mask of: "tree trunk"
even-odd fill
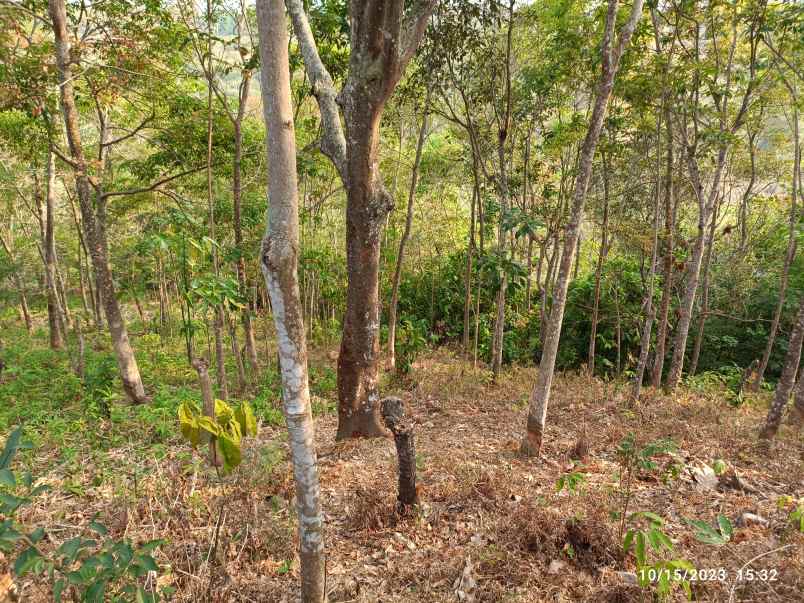
[[[714,219],[714,207],[719,191],[719,187],[726,158],[726,146],[721,146],[718,155],[716,169],[708,196],[704,199],[704,193],[697,165],[697,158],[691,155],[693,149],[687,149],[687,163],[699,207],[698,226],[698,233],[688,267],[684,293],[678,311],[678,318],[673,345],[673,354],[666,385],[668,391],[674,391],[681,379],[692,313],[701,272],[709,222]]]
[[[604,206],[602,228],[602,237],[595,274],[595,280],[589,344],[587,366],[589,375],[594,375],[595,365],[596,333],[597,333],[599,309],[602,269],[609,249],[608,236],[609,200],[609,182],[606,161],[603,162]]]
[[[419,500],[416,482],[416,458],[413,425],[413,421],[405,420],[403,401],[398,398],[385,398],[382,402],[382,414],[386,426],[393,433],[398,460],[398,486],[397,511],[404,514],[412,507],[419,504]]]
[[[781,276],[778,299],[765,348],[753,381],[749,386],[751,391],[757,391],[761,384],[771,356],[784,305],[789,278],[789,271],[795,257],[797,244],[796,227],[799,219],[797,201],[801,185],[800,181],[802,152],[800,141],[800,136],[797,101],[794,94],[793,99],[793,119],[794,153],[790,216],[788,234],[788,243]]]
[[[64,324],[60,310],[60,305],[56,282],[56,254],[54,230],[55,175],[55,154],[48,152],[47,179],[43,217],[44,235],[43,240],[47,294],[47,303],[49,330],[50,336],[49,340],[51,349],[62,349],[64,345]]]
[[[802,342],[804,342],[804,297],[802,297],[797,318],[791,336],[783,370],[777,385],[773,401],[768,413],[765,424],[759,434],[759,439],[770,440],[775,436],[781,423],[783,414],[791,393],[799,366],[802,349]]]
[[[20,313],[29,335],[32,333],[32,320],[28,303],[26,290],[22,279],[19,270],[14,270],[12,274],[12,279],[19,294],[20,306]],[[12,248],[12,239],[7,240],[0,235],[0,243],[8,256],[13,265],[15,262],[15,257]]]
[[[315,93],[322,119],[322,150],[334,164],[347,191],[346,223],[347,279],[346,307],[338,366],[339,423],[336,438],[388,435],[380,416],[378,385],[379,337],[379,305],[378,300],[380,235],[386,217],[393,206],[393,200],[383,184],[378,165],[379,127],[385,105],[419,44],[435,3],[431,1],[417,4],[406,10],[401,0],[384,1],[370,0],[350,7],[351,50],[348,76],[341,92],[336,94],[331,76],[320,58],[301,0],[285,0],[307,73]],[[339,108],[343,115],[343,127],[339,115]]]
[[[655,199],[653,217],[651,255],[649,272],[643,304],[645,319],[642,330],[640,344],[640,352],[633,380],[632,398],[635,402],[639,401],[646,366],[650,348],[651,332],[656,313],[653,301],[656,267],[658,255],[661,194],[659,179],[661,157],[660,147],[661,137],[661,121],[657,125],[657,150],[656,169],[657,179],[655,183]],[[667,95],[662,100],[664,106],[667,102]],[[669,181],[664,184],[669,185]]]
[[[704,330],[709,311],[709,280],[711,260],[714,244],[718,209],[716,207],[714,211],[710,226],[706,244],[705,256],[703,262],[703,267],[701,304],[699,312],[698,322],[689,371],[689,375],[695,375],[696,372],[703,340]]]
[[[296,487],[301,569],[301,599],[306,603],[323,603],[326,599],[326,587],[323,524],[308,379],[306,342],[297,272],[299,242],[298,211],[298,194],[295,137],[291,99],[287,30],[282,0],[258,0],[257,7],[261,62],[261,83],[264,97],[263,110],[267,133],[268,179],[269,198],[268,221],[261,251],[261,267],[271,299],[282,371],[283,409],[287,426]]]
[[[105,199],[99,193],[97,201],[97,216],[92,202],[87,162],[84,155],[79,130],[79,116],[74,97],[70,45],[64,0],[49,0],[49,10],[56,41],[56,61],[58,66],[62,109],[70,152],[75,165],[75,179],[84,230],[97,280],[97,291],[101,296],[124,389],[130,400],[135,403],[142,403],[147,401],[143,384],[119,305],[109,264],[105,226]]]
[[[666,167],[664,179],[664,203],[663,270],[662,277],[663,281],[662,296],[660,304],[655,351],[651,377],[651,383],[655,388],[661,385],[664,364],[666,340],[668,336],[669,314],[673,285],[675,210],[674,185],[673,179],[674,161],[671,114],[667,106],[664,115],[665,127],[667,138],[667,152]]]
[[[422,121],[419,131],[415,156],[408,195],[405,227],[400,241],[393,278],[391,299],[389,308],[388,331],[388,369],[393,371],[396,365],[395,348],[395,341],[399,290],[405,247],[411,234],[413,219],[413,211],[419,170],[424,143],[427,136],[427,127],[430,95],[429,88],[424,107]]]
[[[243,248],[242,221],[241,205],[242,201],[242,124],[249,95],[251,79],[251,71],[245,71],[240,84],[240,94],[238,112],[234,121],[234,144],[233,175],[232,179],[235,245],[238,251],[236,266],[239,287],[242,295],[247,298],[249,289]],[[253,309],[247,300],[242,310],[241,319],[243,326],[246,355],[253,373],[258,371],[258,363],[252,316]]]
[[[573,260],[579,234],[594,155],[622,54],[642,13],[642,0],[635,0],[627,23],[623,27],[613,49],[618,4],[617,0],[609,0],[602,49],[602,74],[598,84],[588,130],[581,149],[579,168],[575,183],[570,220],[566,230],[557,283],[548,326],[545,335],[539,373],[531,396],[525,436],[522,441],[521,450],[526,455],[540,455],[549,399]]]
[[[500,287],[497,293],[492,358],[492,381],[496,382],[501,369],[504,343],[506,297],[508,281],[508,274],[503,263],[507,255],[505,250],[509,204],[509,195],[505,153],[510,126],[511,108],[511,61],[514,12],[514,0],[510,0],[509,7],[505,69],[505,80],[506,90],[505,111],[499,128],[497,149],[498,157],[498,174],[497,181],[499,192],[499,212],[498,243],[497,247],[498,259],[503,265],[502,271],[500,275]]]

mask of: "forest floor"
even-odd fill
[[[331,601],[652,601],[658,587],[637,585],[634,553],[623,554],[621,517],[637,511],[659,515],[673,550],[647,551],[649,561],[688,559],[700,572],[689,584],[695,601],[804,601],[804,536],[790,515],[804,499],[804,440],[791,426],[784,426],[769,452],[756,446],[756,434],[767,407],[768,393],[759,394],[735,408],[717,386],[684,390],[671,397],[647,388],[639,405],[628,404],[625,385],[566,373],[555,380],[542,459],[526,459],[517,454],[535,368],[509,368],[495,386],[486,371],[473,371],[447,350],[436,351],[417,361],[410,379],[387,383],[383,392],[401,394],[416,422],[416,446],[421,508],[403,518],[395,514],[396,458],[392,440],[358,440],[335,443],[334,366],[331,350],[315,350],[311,360],[322,498],[326,527],[328,589]],[[7,369],[0,381],[0,426],[4,433],[21,421],[36,447],[23,457],[34,476],[52,487],[21,512],[20,521],[48,528],[47,549],[83,532],[94,518],[108,527],[110,536],[140,542],[165,539],[155,555],[160,571],[148,586],[173,590],[174,601],[294,601],[298,582],[293,484],[275,382],[248,396],[263,422],[257,438],[246,440],[242,466],[221,478],[180,439],[175,412],[180,400],[196,396],[192,374],[177,351],[171,358],[156,342],[140,339],[144,374],[162,382],[150,407],[113,406],[110,419],[93,411],[70,376],[67,355],[12,346],[4,336]],[[658,452],[629,482],[622,473],[618,449],[632,432],[637,452],[659,440],[672,439],[674,449]],[[725,544],[706,544],[696,539],[690,518],[715,526],[718,514],[728,518],[734,532]],[[16,591],[22,601],[52,601],[48,587],[29,576],[17,580]],[[569,453],[585,428],[590,449],[588,459],[573,463]],[[0,590],[11,561],[0,556]],[[687,599],[679,585],[673,584],[671,599]]]

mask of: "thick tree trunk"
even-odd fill
[[[760,439],[769,440],[775,436],[779,427],[792,390],[798,369],[804,340],[804,295],[801,300],[797,317],[791,336],[783,370],[776,388],[775,394],[764,425],[759,434]]]
[[[367,127],[354,117],[346,121],[353,126],[349,129],[348,180],[351,184],[347,192],[347,276],[346,307],[338,365],[339,418],[336,438],[388,436],[380,415],[378,383],[379,336],[379,284],[380,230],[386,215],[390,210],[392,201],[380,180],[376,154],[378,139],[377,125]]]
[[[613,49],[618,5],[617,0],[609,0],[602,49],[602,74],[597,87],[593,109],[588,128],[581,150],[578,173],[573,194],[570,221],[567,225],[554,299],[546,332],[538,377],[531,396],[525,436],[522,441],[521,450],[526,455],[540,455],[541,451],[548,405],[571,271],[585,205],[586,195],[592,168],[592,163],[621,56],[642,13],[642,0],[635,0],[629,17]]]
[[[430,92],[428,91],[423,111],[422,123],[419,130],[416,150],[408,194],[405,227],[399,245],[393,278],[391,299],[389,306],[388,331],[388,369],[393,371],[396,365],[395,348],[395,341],[399,290],[405,249],[412,230],[414,202],[423,147],[427,134],[427,128]]]
[[[260,43],[262,92],[265,97],[263,110],[267,133],[267,148],[269,185],[268,221],[261,251],[261,267],[271,299],[282,371],[283,409],[287,425],[296,487],[301,569],[301,598],[304,603],[323,603],[326,599],[326,587],[323,524],[308,379],[306,340],[297,270],[299,243],[296,150],[291,98],[287,32],[282,0],[258,0],[257,8]]]
[[[388,435],[380,416],[378,385],[379,339],[379,306],[378,299],[380,236],[386,217],[393,206],[393,200],[383,185],[378,166],[379,126],[384,107],[419,44],[435,4],[432,0],[418,4],[406,11],[402,0],[384,1],[374,0],[350,5],[351,48],[348,77],[340,94],[336,94],[332,79],[320,58],[302,2],[298,0],[285,0],[307,72],[317,99],[322,121],[322,150],[334,164],[347,191],[346,223],[347,277],[346,307],[338,367],[339,422],[336,438]],[[339,107],[342,112],[346,135],[339,116]]]
[[[62,108],[70,153],[75,164],[75,179],[84,230],[97,280],[97,291],[101,296],[124,389],[130,400],[136,404],[148,401],[118,302],[108,259],[105,225],[105,199],[98,194],[96,217],[92,202],[87,162],[84,155],[79,130],[79,116],[74,97],[70,45],[64,0],[49,0],[49,10],[56,41],[56,61],[58,66]]]

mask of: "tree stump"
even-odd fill
[[[396,448],[398,459],[398,469],[399,477],[398,484],[397,511],[401,513],[406,511],[413,506],[419,504],[419,500],[416,485],[416,461],[413,422],[404,416],[404,404],[401,399],[394,397],[389,397],[382,400],[382,415],[385,425],[392,433]]]

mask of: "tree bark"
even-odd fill
[[[97,283],[96,288],[102,300],[124,389],[130,400],[136,404],[148,401],[137,364],[129,339],[125,323],[119,306],[109,263],[105,225],[105,201],[102,195],[98,195],[97,209],[93,208],[87,162],[83,150],[79,129],[79,115],[74,97],[71,52],[64,0],[49,0],[49,10],[56,42],[56,59],[59,75],[62,108],[69,149],[75,165],[76,186],[82,215],[82,223],[96,275]]]
[[[784,305],[789,279],[789,271],[795,257],[797,248],[796,227],[799,219],[798,215],[799,211],[797,206],[798,194],[801,187],[800,176],[802,153],[801,147],[797,101],[795,90],[791,85],[789,89],[793,98],[793,120],[794,154],[790,215],[788,233],[788,243],[781,276],[778,299],[765,348],[754,378],[749,387],[751,391],[758,391],[761,384],[770,359],[778,330]]]
[[[51,349],[62,349],[64,345],[64,322],[62,318],[56,282],[56,254],[54,230],[55,175],[55,154],[48,152],[47,183],[45,194],[44,212],[44,235],[43,240],[47,294],[47,303],[49,330],[50,335],[49,340]]]
[[[509,4],[505,68],[506,83],[505,110],[499,127],[497,144],[498,166],[499,218],[497,251],[499,261],[504,265],[500,275],[500,287],[497,293],[492,358],[492,381],[496,382],[501,370],[504,344],[506,295],[508,282],[508,276],[503,261],[506,257],[506,239],[508,230],[506,226],[508,220],[509,202],[509,195],[505,153],[511,122],[511,107],[512,103],[511,88],[511,61],[514,12],[514,0],[511,0]]]
[[[267,134],[266,150],[268,161],[268,222],[261,249],[261,266],[271,301],[280,357],[283,389],[283,409],[287,425],[295,480],[299,530],[302,602],[320,603],[326,600],[326,590],[323,524],[308,379],[306,340],[297,271],[299,247],[298,196],[295,137],[291,99],[287,28],[281,0],[258,0],[257,7],[261,62],[261,81],[264,98],[263,111]]]
[[[20,313],[22,317],[29,335],[31,334],[33,325],[27,298],[26,288],[18,270],[14,270],[12,274],[12,279],[19,295],[20,305]],[[8,256],[12,264],[16,263],[12,247],[12,240],[7,240],[0,234],[0,243]]]
[[[698,321],[692,356],[690,363],[689,374],[695,375],[701,351],[706,320],[709,312],[709,280],[711,260],[714,244],[718,209],[716,207],[713,214],[707,238],[705,256],[703,262],[702,290]]]
[[[579,168],[575,183],[570,220],[566,230],[564,244],[553,303],[546,332],[538,376],[531,396],[525,436],[522,441],[521,450],[526,455],[540,455],[549,399],[573,260],[582,219],[594,155],[623,51],[629,42],[642,11],[642,0],[635,0],[628,20],[621,30],[618,40],[614,41],[618,0],[609,0],[602,46],[602,73],[596,91],[594,105],[586,136],[581,149]]]
[[[608,236],[609,200],[609,181],[607,171],[608,167],[604,159],[603,164],[604,206],[602,228],[602,237],[595,274],[595,281],[593,297],[593,302],[587,365],[589,375],[594,375],[595,365],[596,333],[597,333],[602,270],[609,249]]]
[[[413,424],[410,419],[406,420],[404,414],[404,408],[402,400],[398,398],[385,398],[382,402],[382,413],[385,424],[393,435],[398,459],[398,486],[397,511],[404,514],[412,507],[419,504],[419,500],[416,482],[416,457]]]
[[[763,440],[770,440],[775,436],[781,423],[784,411],[789,399],[794,383],[798,369],[804,340],[804,296],[802,296],[796,321],[791,336],[783,370],[776,388],[774,399],[771,405],[764,425],[758,437]]]
[[[410,236],[412,229],[415,195],[418,182],[418,175],[424,143],[427,136],[427,129],[430,95],[430,90],[428,89],[424,107],[421,125],[419,130],[416,150],[408,195],[405,227],[399,245],[393,278],[391,299],[389,307],[388,332],[388,369],[393,371],[396,365],[395,348],[395,341],[397,317],[398,299],[405,248]]]
[[[431,0],[417,3],[406,12],[402,0],[354,2],[349,5],[351,48],[348,77],[340,94],[336,94],[331,77],[320,58],[301,0],[285,0],[322,119],[321,150],[334,164],[347,191],[346,224],[347,283],[346,306],[338,365],[339,422],[336,438],[388,436],[380,415],[378,385],[379,339],[379,303],[378,299],[380,236],[386,217],[393,206],[393,200],[383,185],[378,166],[379,126],[385,105],[419,44],[435,2]],[[344,126],[340,123],[339,106],[343,114]]]
[[[665,355],[665,349],[669,328],[669,314],[673,285],[675,214],[675,202],[673,177],[674,163],[671,112],[666,105],[664,117],[667,142],[667,151],[666,166],[664,178],[664,214],[662,292],[660,305],[653,365],[651,375],[651,384],[655,387],[661,386]]]

